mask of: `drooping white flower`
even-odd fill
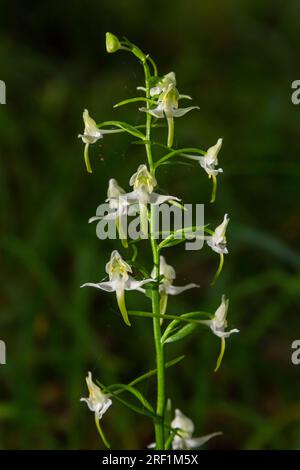
[[[229,219],[227,214],[225,214],[224,217],[223,221],[220,225],[216,227],[214,233],[206,238],[207,243],[211,248],[214,251],[220,254],[228,254],[228,250],[226,244],[226,230],[230,219]]]
[[[127,234],[124,228],[123,223],[123,217],[129,215],[135,215],[134,205],[127,200],[125,190],[119,186],[118,182],[112,178],[109,180],[109,184],[107,192],[107,197],[106,202],[108,202],[111,212],[103,216],[94,216],[89,219],[89,224],[95,221],[106,220],[114,220],[123,246],[127,247]]]
[[[82,139],[82,141],[86,144],[93,144],[103,137],[102,131],[98,128],[94,119],[90,117],[89,113],[87,109],[85,109],[83,113],[83,119],[85,127],[84,129],[84,133],[83,134],[79,134],[78,137]]]
[[[86,402],[88,407],[91,411],[95,413],[96,417],[100,420],[105,413],[112,404],[111,399],[106,394],[101,391],[100,387],[96,385],[93,381],[91,372],[88,372],[88,376],[86,377],[86,381],[89,393],[89,398],[81,398],[80,401]]]
[[[202,168],[204,168],[210,178],[211,176],[215,176],[219,173],[223,172],[222,168],[216,168],[216,165],[218,165],[218,154],[222,146],[223,139],[219,138],[216,144],[208,149],[205,156],[201,157],[200,155],[199,160],[199,162]]]
[[[104,216],[94,216],[89,219],[89,223],[96,221],[103,220],[101,219],[108,220],[115,220],[124,215],[128,213],[129,204],[125,198],[121,197],[126,194],[124,189],[120,187],[115,179],[111,178],[109,181],[109,184],[107,192],[107,197],[106,202],[110,203],[109,204],[109,208],[113,211]]]
[[[220,150],[222,146],[223,139],[219,138],[216,144],[208,149],[205,155],[203,156],[196,155],[192,155],[184,153],[182,155],[190,159],[198,161],[201,166],[206,172],[210,178],[213,176],[217,176],[218,174],[223,172],[223,168],[215,168],[218,164],[218,155]]]
[[[211,179],[212,177],[213,183],[213,189],[212,193],[211,202],[214,202],[216,194],[217,181],[216,178],[218,174],[223,172],[223,168],[215,168],[218,164],[218,154],[222,146],[223,139],[219,138],[216,144],[208,149],[204,156],[197,155],[193,155],[184,153],[181,155],[189,159],[197,161],[200,165],[206,172]]]
[[[192,420],[187,417],[177,408],[175,411],[175,418],[171,423],[171,427],[176,433],[173,440],[172,445],[172,450],[189,450],[198,448],[203,445],[212,438],[223,433],[217,432],[211,434],[196,438],[192,437],[194,430],[194,424]]]
[[[237,329],[233,329],[226,332],[227,324],[227,313],[229,304],[229,300],[223,294],[221,301],[221,303],[215,312],[214,316],[209,320],[202,320],[198,322],[205,325],[206,325],[210,328],[214,335],[215,335],[221,339],[221,346],[219,355],[216,363],[215,372],[219,369],[224,355],[226,339],[234,333],[238,333],[240,331]]]
[[[210,327],[213,333],[217,336],[221,338],[227,338],[233,333],[238,333],[239,331],[238,329],[234,329],[227,331],[225,331],[227,327],[227,316],[229,301],[223,294],[220,306],[219,306],[211,320],[203,321],[203,323],[206,322]]]
[[[170,265],[168,265],[164,257],[165,256],[160,256],[160,273],[163,277],[159,285],[160,299],[161,297],[160,304],[160,312],[162,315],[166,312],[168,297],[168,295],[177,295],[191,288],[200,287],[196,284],[190,283],[184,286],[173,286],[173,283],[176,277],[176,273],[174,268]],[[155,276],[155,271],[154,268],[151,274],[151,278]]]
[[[90,174],[92,171],[89,159],[88,150],[90,144],[96,143],[99,139],[103,138],[103,135],[113,133],[120,132],[120,129],[99,129],[94,119],[90,117],[89,113],[86,108],[83,113],[84,129],[84,133],[77,136],[82,139],[82,140],[85,145],[84,156],[87,170]]]
[[[189,95],[180,95],[173,83],[169,83],[167,89],[160,94],[158,100],[156,108],[147,108],[143,107],[138,110],[148,113],[157,118],[169,118],[180,117],[186,114],[190,111],[194,109],[199,109],[199,107],[195,106],[184,108],[178,108],[178,102],[181,98],[185,98],[190,99]]]
[[[135,280],[130,274],[132,270],[128,263],[124,261],[118,251],[114,250],[111,255],[110,261],[106,264],[106,271],[109,276],[109,281],[107,281],[96,283],[85,283],[80,287],[92,287],[109,292],[116,292],[116,295],[119,308],[125,323],[130,327],[130,322],[129,320],[125,302],[125,290],[136,290],[144,293],[145,291],[142,287],[145,283],[153,282],[153,278],[146,279],[139,281]]]

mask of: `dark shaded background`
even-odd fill
[[[230,251],[221,278],[214,288],[209,285],[218,260],[208,249],[193,253],[174,246],[167,254],[169,262],[177,268],[178,283],[199,282],[201,290],[171,299],[170,308],[177,313],[196,308],[216,309],[223,291],[230,297],[230,322],[242,332],[230,339],[221,371],[212,373],[220,342],[205,329],[168,349],[170,357],[184,353],[187,359],[168,373],[168,390],[174,403],[196,422],[196,436],[221,429],[225,435],[209,443],[209,448],[299,448],[300,440],[299,368],[290,364],[291,342],[299,337],[299,231],[299,142],[300,108],[291,103],[291,82],[299,77],[299,1],[264,2],[260,0],[168,1],[7,2],[0,1],[0,78],[7,84],[7,105],[0,105],[0,200],[3,223],[1,233],[1,291],[0,338],[7,342],[7,365],[0,367],[0,446],[5,449],[98,448],[99,444],[92,416],[78,398],[86,395],[84,377],[89,369],[105,383],[128,381],[154,365],[151,320],[135,320],[132,328],[127,330],[120,319],[113,296],[79,289],[80,283],[102,279],[106,261],[115,243],[99,241],[87,221],[105,197],[108,177],[116,177],[124,187],[144,155],[142,147],[131,145],[128,136],[109,136],[91,149],[93,176],[87,175],[83,162],[83,147],[76,135],[82,131],[82,111],[86,106],[97,120],[126,119],[136,125],[145,119],[134,105],[114,111],[111,105],[135,94],[135,86],[142,84],[142,69],[127,53],[107,55],[104,40],[106,30],[131,39],[156,58],[161,74],[176,70],[180,91],[191,94],[201,110],[177,121],[176,145],[197,145],[206,149],[221,136],[225,138],[220,160],[225,173],[220,176],[216,205],[206,205],[206,221],[216,224],[227,211],[231,218],[229,233]],[[143,448],[153,439],[151,423],[115,403],[102,422],[114,448]],[[211,186],[203,171],[196,167],[167,167],[160,172],[161,186],[189,202],[208,202]],[[147,307],[147,298],[128,295],[130,306]],[[151,399],[156,384],[150,380],[142,389]],[[150,268],[150,252],[143,250],[144,261]]]

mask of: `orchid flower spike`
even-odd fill
[[[111,254],[110,260],[106,265],[106,271],[109,276],[109,281],[94,283],[85,283],[80,287],[92,287],[103,290],[107,292],[116,292],[117,302],[124,321],[126,325],[131,326],[128,316],[128,314],[125,302],[125,291],[136,290],[145,294],[145,290],[141,287],[146,283],[153,282],[153,278],[146,279],[139,281],[135,280],[131,275],[132,271],[131,267],[124,261],[118,251],[114,250]]]
[[[83,113],[84,129],[84,133],[77,136],[82,139],[82,140],[85,145],[84,155],[87,171],[90,173],[92,173],[89,157],[88,150],[90,144],[96,143],[99,139],[103,138],[103,135],[106,134],[120,132],[120,129],[99,129],[94,119],[90,117],[89,113],[86,108]]]
[[[129,182],[130,186],[133,186],[133,191],[125,195],[128,201],[134,204],[139,204],[140,212],[141,225],[141,229],[144,234],[147,234],[148,228],[148,217],[147,204],[151,204],[158,205],[164,203],[168,201],[173,200],[180,201],[177,197],[166,195],[161,195],[152,191],[157,184],[155,177],[151,174],[145,164],[141,164],[138,168],[136,172],[132,175]]]
[[[163,277],[161,281],[159,286],[160,298],[160,311],[161,315],[164,315],[166,311],[168,299],[168,295],[177,295],[187,290],[192,288],[199,287],[199,285],[192,283],[190,283],[184,286],[178,287],[180,286],[173,286],[173,283],[176,277],[176,273],[174,268],[170,265],[168,265],[164,257],[165,256],[160,256],[160,273]],[[154,268],[151,274],[151,278],[155,276]]]
[[[171,429],[176,432],[176,433],[172,442],[172,450],[189,450],[199,448],[212,438],[222,434],[221,432],[216,432],[211,434],[196,438],[192,437],[194,430],[194,424],[192,420],[187,417],[177,408],[175,411],[175,417],[171,423]]]
[[[93,381],[91,372],[88,372],[88,376],[86,377],[86,381],[89,393],[89,398],[82,398],[79,400],[85,402],[90,410],[95,413],[96,417],[100,420],[105,413],[112,404],[111,399],[106,394],[101,391],[100,387],[96,385]]]
[[[223,222],[218,226],[216,228],[213,234],[212,235],[207,237],[206,239],[208,246],[210,246],[212,250],[220,254],[228,254],[227,244],[226,237],[226,230],[230,219],[229,219],[227,214],[225,214],[224,217]]]

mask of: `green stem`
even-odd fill
[[[152,156],[151,143],[151,123],[152,117],[150,113],[146,113],[146,140],[145,144],[146,152],[150,170],[152,174],[154,171],[154,165]],[[151,99],[150,92],[150,74],[148,65],[145,61],[143,64],[145,77],[146,91],[146,98],[150,100]],[[150,109],[150,103],[147,101],[146,105],[148,110],[149,107]]]
[[[155,424],[156,446],[156,450],[164,450],[164,421],[165,399],[165,375],[164,352],[161,342],[161,331],[160,308],[159,281],[159,253],[156,240],[152,238],[153,228],[153,224],[155,221],[155,206],[152,206],[151,211],[151,244],[153,256],[154,268],[154,277],[157,279],[156,288],[152,290],[152,309],[153,315],[158,315],[153,318],[153,328],[156,354],[157,376],[157,406],[156,411],[157,415],[161,417],[161,421]]]
[[[155,430],[156,450],[164,450],[165,446],[164,439],[164,420],[165,398],[165,375],[164,352],[163,347],[161,344],[161,328],[159,315],[160,315],[159,275],[159,252],[157,243],[154,237],[155,229],[155,206],[152,205],[151,209],[150,230],[150,236],[153,259],[154,267],[154,276],[157,280],[155,288],[152,292],[152,309],[153,315],[157,315],[157,317],[153,319],[153,330],[156,355],[157,377],[157,401],[156,414],[161,418],[160,421],[155,423]],[[145,145],[147,157],[151,174],[155,177],[155,170],[152,156],[151,141],[151,119],[152,117],[150,113],[146,113],[146,138]],[[150,99],[150,74],[148,65],[145,61],[143,64],[145,76],[146,94],[146,98]],[[147,100],[147,107],[149,108],[150,104]]]

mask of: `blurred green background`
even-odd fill
[[[220,342],[205,328],[168,348],[168,358],[185,353],[186,359],[168,372],[168,393],[175,405],[196,422],[195,436],[220,430],[225,434],[209,443],[208,448],[294,449],[300,447],[300,416],[299,381],[300,366],[291,365],[291,342],[300,337],[299,314],[300,279],[299,156],[300,107],[291,104],[291,82],[299,77],[299,27],[300,3],[296,0],[263,2],[259,0],[169,1],[146,0],[66,2],[0,2],[0,78],[7,84],[7,104],[0,106],[1,289],[0,337],[7,343],[7,364],[0,367],[0,447],[4,449],[95,449],[100,447],[91,412],[78,400],[87,394],[84,377],[89,369],[104,383],[125,382],[154,366],[151,319],[135,319],[131,329],[125,327],[116,308],[114,296],[91,290],[79,290],[81,283],[101,280],[105,263],[118,242],[98,240],[87,221],[106,196],[108,178],[114,177],[128,190],[128,179],[144,157],[142,146],[133,145],[127,135],[108,136],[90,150],[94,175],[85,173],[82,142],[76,136],[82,129],[82,111],[86,107],[97,120],[120,119],[139,125],[145,119],[134,104],[114,111],[112,104],[135,95],[135,87],[143,82],[141,66],[125,52],[111,55],[105,53],[105,31],[126,36],[156,58],[161,74],[175,70],[180,91],[192,95],[200,110],[176,121],[176,145],[210,147],[221,135],[225,139],[219,162],[225,173],[219,177],[219,189],[215,205],[206,204],[206,221],[215,226],[227,211],[231,219],[228,233],[230,254],[217,285],[209,287],[219,259],[208,249],[189,253],[180,244],[164,254],[177,271],[177,285],[197,281],[202,288],[170,299],[169,310],[175,313],[201,308],[215,310],[223,292],[230,297],[229,322],[242,331],[227,342],[227,350],[220,372],[213,373]],[[114,449],[144,448],[153,440],[152,425],[115,402],[102,421]],[[192,203],[209,201],[211,186],[204,172],[197,167],[166,166],[158,173],[163,189]],[[147,298],[128,294],[128,306],[148,308]],[[152,379],[141,388],[150,399],[154,399],[155,383]],[[150,253],[145,243],[141,260],[150,268]]]

